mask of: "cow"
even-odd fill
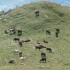
[[[13,53],[18,55],[20,51],[20,50],[15,49],[13,52]]]
[[[6,30],[4,31],[6,35],[7,34],[10,33]]]
[[[56,32],[60,33],[60,29],[56,29]]]
[[[19,41],[19,46],[22,47],[23,46],[23,42],[21,41]]]
[[[46,30],[46,34],[51,35],[51,32],[48,30]]]
[[[49,53],[52,53],[52,49],[51,48],[47,48],[45,49],[49,51]]]
[[[46,57],[46,54],[45,53],[41,53],[41,57]]]
[[[44,38],[43,41],[44,43],[48,43],[48,40],[47,42]]]
[[[24,59],[27,57],[22,57],[24,56],[20,57],[20,61],[22,65],[24,61]]]
[[[26,42],[30,42],[32,40],[28,39],[24,39],[26,40],[21,40],[19,41],[23,43]]]
[[[42,45],[38,45],[40,46],[35,46],[36,50],[39,49],[39,50],[43,48],[47,48]]]
[[[17,30],[18,34],[18,36],[21,36],[22,34],[22,30]]]
[[[40,61],[41,62],[46,62],[46,57],[44,58],[42,57]]]
[[[56,29],[56,32],[55,33],[57,38],[59,36],[60,30],[58,29]]]
[[[39,15],[39,11],[36,11],[34,12],[37,18]]]
[[[13,34],[16,34],[16,28],[13,28],[12,32],[13,30]]]
[[[26,39],[26,40],[23,41],[25,42],[30,42],[30,39]]]
[[[16,34],[16,29],[14,27],[13,29],[9,29],[10,35]]]
[[[46,62],[46,54],[45,53],[41,53],[41,58],[40,62]]]
[[[42,47],[36,46],[35,47],[35,48],[40,50],[41,48]]]
[[[19,41],[21,39],[19,38],[14,38],[13,41]]]
[[[10,64],[14,64],[15,62],[15,60],[11,59],[9,62]]]
[[[19,55],[19,57],[22,57],[22,52],[20,50]]]

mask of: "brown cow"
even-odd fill
[[[8,34],[9,33],[8,30],[3,31],[6,33],[4,34]]]
[[[39,50],[43,48],[47,48],[45,46],[41,45],[37,46],[35,46],[36,50],[39,49]]]
[[[23,41],[25,42],[30,42],[30,39],[26,39],[26,40]]]
[[[21,41],[19,41],[19,46],[22,47],[23,46],[23,42]]]
[[[44,38],[43,41],[44,43],[48,43],[48,40],[47,42]]]

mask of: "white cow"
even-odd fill
[[[21,53],[21,51],[16,49],[13,51],[15,52],[13,53],[18,55],[20,51]]]
[[[23,63],[23,62],[26,57],[22,57],[24,56],[20,57],[20,61],[22,65]]]

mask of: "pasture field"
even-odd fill
[[[21,7],[16,7],[16,9],[10,10],[8,12],[0,14],[0,70],[70,70],[70,9],[67,7],[63,7],[54,3],[46,2],[36,2],[38,3],[33,3],[26,5],[25,5]],[[12,28],[13,27],[15,27],[17,29],[21,29],[23,31],[23,35],[18,38],[25,40],[23,39],[30,39],[31,41],[27,43],[23,43],[23,47],[19,47],[18,43],[17,42],[13,42],[13,39],[16,37],[18,37],[17,34],[13,35],[8,35],[10,34],[5,35],[4,32],[4,30]],[[18,55],[13,54],[13,51],[16,49],[18,49],[22,51],[24,56],[26,57],[24,61],[24,63],[25,64],[21,65]],[[37,40],[39,40],[41,44],[47,47],[48,47],[52,48],[53,52],[52,53],[48,53],[45,48],[40,50],[40,51],[35,49],[35,47],[37,44]],[[41,58],[40,54],[42,53],[40,52],[45,52],[46,54],[47,62],[45,63],[40,63],[39,61]],[[55,28],[59,28],[60,29],[60,33],[58,38],[55,37]],[[38,10],[40,11],[40,15],[39,17],[35,17],[35,16],[34,12],[36,11]],[[17,62],[14,64],[10,64],[7,62],[11,59],[13,59]],[[51,35],[47,35],[46,33],[46,29],[49,29],[51,33]],[[48,44],[43,42],[43,38],[44,39],[48,41]]]

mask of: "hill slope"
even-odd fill
[[[70,10],[69,10],[65,7],[63,7],[59,5],[53,3],[47,2],[39,2],[37,3],[33,3],[26,5],[25,5],[21,7],[17,7],[16,9],[10,10],[8,12],[4,13],[0,16],[0,66],[1,64],[0,70],[23,70],[21,69],[26,70],[47,70],[45,69],[52,70],[70,70],[70,19],[69,21],[70,15]],[[23,47],[19,47],[18,44],[19,43],[15,43],[11,40],[14,40],[12,39],[19,36],[15,35],[5,35],[4,32],[5,29],[9,29],[13,27],[17,27],[15,28],[20,29],[23,31],[23,36],[19,37],[22,39],[26,39],[27,38],[31,39],[31,42],[27,43],[25,43],[24,42]],[[20,49],[22,51],[26,58],[24,62],[24,65],[20,65],[20,63],[18,55],[15,55],[11,52],[15,49]],[[53,53],[49,53],[44,49],[40,50],[42,51],[35,50],[34,46],[38,45],[36,43],[36,42],[38,39],[41,43],[43,45],[47,47],[51,47],[53,49]],[[47,63],[39,63],[40,57],[41,59],[40,54],[41,52],[45,52],[47,56]],[[60,34],[58,38],[55,37],[55,28],[59,28],[60,30]],[[17,63],[13,65],[9,65],[8,62],[12,57],[16,62]],[[39,10],[40,12],[40,16],[36,18],[34,12],[36,11]],[[51,31],[51,35],[47,35],[45,31],[47,30],[45,29],[49,29]],[[43,43],[43,39],[46,39],[49,43],[47,44]]]

